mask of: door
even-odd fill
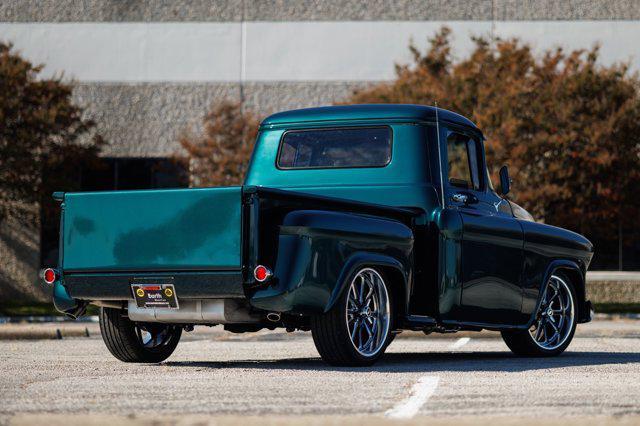
[[[522,302],[521,276],[523,264],[523,232],[520,224],[514,219],[508,203],[499,197],[491,187],[485,162],[482,140],[470,130],[446,128],[447,178],[444,183],[446,196],[446,208],[459,211],[462,222],[462,233],[459,266],[461,285],[461,298],[456,320],[460,321],[487,324],[503,324],[516,325],[520,320],[520,313]]]

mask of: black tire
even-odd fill
[[[555,343],[547,347],[542,344],[537,342],[535,337],[531,333],[536,333],[542,313],[550,307],[544,307],[544,302],[540,305],[533,324],[530,329],[517,331],[502,331],[502,338],[512,352],[518,356],[533,357],[545,357],[556,356],[564,352],[571,342],[575,333],[576,325],[576,317],[575,313],[577,297],[573,285],[567,277],[561,274],[553,274],[547,284],[544,297],[551,287],[554,279],[558,280],[559,286],[567,289],[571,298],[572,308],[572,312],[571,325],[565,325],[566,328]],[[546,337],[546,331],[544,331]]]
[[[109,308],[101,308],[99,318],[100,327],[103,340],[110,352],[118,359],[124,362],[151,363],[157,363],[165,360],[173,353],[180,339],[182,330],[179,326],[156,323],[133,323],[126,315],[124,310]],[[151,338],[150,344],[145,344],[142,337],[148,334]],[[158,337],[154,341],[153,337]]]
[[[371,366],[382,356],[394,337],[391,332],[393,328],[393,309],[392,292],[380,271],[373,268],[361,268],[351,278],[346,289],[329,312],[311,318],[311,330],[315,345],[322,359],[327,363],[334,366]],[[381,284],[385,289],[380,292],[385,294],[386,300],[385,306],[387,311],[386,316],[376,316],[368,317],[364,313],[361,321],[365,321],[369,318],[375,318],[382,327],[379,331],[375,328],[376,333],[380,333],[376,339],[372,334],[369,339],[375,339],[375,348],[370,351],[374,353],[362,353],[356,348],[356,344],[352,340],[348,323],[351,323],[347,316],[356,316],[348,312],[349,300],[352,284],[357,280],[361,273],[368,273],[373,270],[373,277],[382,279]],[[356,322],[353,327],[358,327]]]

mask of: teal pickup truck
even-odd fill
[[[585,274],[593,254],[591,242],[576,233],[533,221],[529,213],[506,198],[510,183],[506,166],[500,172],[500,195],[494,190],[486,168],[482,133],[470,120],[447,110],[415,105],[359,105],[305,109],[275,114],[263,120],[244,185],[236,187],[53,194],[62,206],[59,266],[42,271],[44,280],[52,286],[56,309],[76,318],[91,304],[100,306],[100,326],[105,343],[114,356],[125,362],[159,362],[170,356],[183,333],[198,325],[220,325],[232,332],[251,332],[264,329],[310,330],[321,357],[332,365],[370,365],[378,359],[396,334],[406,329],[440,333],[482,329],[499,330],[513,353],[528,356],[558,355],[569,345],[577,324],[591,320],[591,305],[585,294]]]

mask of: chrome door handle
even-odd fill
[[[464,203],[466,204],[469,199],[469,196],[465,194],[461,193],[456,193],[451,196],[452,201],[459,203]]]

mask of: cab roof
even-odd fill
[[[266,127],[297,123],[316,122],[329,122],[342,121],[398,119],[413,121],[435,121],[436,109],[440,120],[467,126],[478,129],[474,123],[461,115],[444,109],[431,106],[404,104],[364,104],[360,105],[330,106],[292,110],[276,113],[264,119],[260,126]]]

